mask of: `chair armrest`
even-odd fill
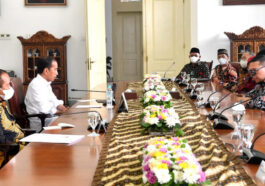
[[[0,151],[7,151],[5,152],[9,151],[14,148],[19,147],[19,144],[15,143],[8,143],[4,144],[0,144]]]
[[[22,129],[23,133],[24,131],[25,136],[28,136],[32,134],[36,133],[36,130],[30,129]]]

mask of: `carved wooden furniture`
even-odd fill
[[[230,40],[230,44],[231,60],[232,62],[236,62],[240,61],[241,57],[243,53],[248,51],[257,54],[260,50],[265,49],[265,31],[262,27],[256,26],[254,27],[253,27],[243,33],[239,35],[237,35],[234,33],[229,32],[225,32],[225,33],[228,37]]]
[[[37,65],[39,58],[48,56],[52,56],[57,60],[58,64],[58,76],[52,84],[53,93],[54,92],[58,99],[64,100],[64,104],[68,104],[67,71],[66,44],[68,40],[71,36],[69,35],[64,37],[60,39],[55,38],[54,36],[45,31],[39,31],[30,38],[26,39],[21,36],[16,37],[21,41],[23,48],[23,79],[24,89],[26,90],[28,85],[31,81],[37,74]]]

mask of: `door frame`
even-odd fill
[[[197,35],[198,35],[197,20],[197,9],[198,5],[197,4],[197,0],[183,0],[184,6],[183,15],[184,23],[184,33],[186,33],[184,36],[184,41],[183,46],[185,49],[184,57],[189,55],[190,48],[193,47],[197,46],[198,42]],[[148,73],[148,65],[147,42],[147,25],[148,25],[146,21],[147,20],[146,11],[145,12],[146,8],[147,10],[146,3],[147,0],[142,0],[142,10],[143,8],[142,14],[143,22],[142,20],[143,28],[143,75],[147,73]],[[187,59],[186,63],[189,63],[188,58],[185,59]]]
[[[111,0],[112,2],[111,6],[112,10],[112,56],[112,61],[113,77],[114,81],[117,81],[118,74],[120,69],[114,66],[119,65],[116,60],[118,57],[117,51],[116,53],[114,50],[114,49],[117,45],[116,33],[117,27],[118,15],[115,14],[122,13],[141,13],[142,17],[142,7],[143,3],[140,4],[140,6],[139,6],[139,2],[124,2],[127,6],[123,6],[123,3],[120,2],[120,0]],[[141,32],[141,37],[143,43],[143,32]],[[143,58],[143,44],[141,54]],[[142,74],[144,74],[143,71],[143,67],[142,65],[141,70]],[[130,6],[129,8],[128,6],[129,4]],[[140,62],[143,63],[143,61]],[[142,25],[143,27],[143,22]]]

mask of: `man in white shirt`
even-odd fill
[[[31,82],[28,87],[25,99],[26,109],[29,114],[37,114],[41,113],[50,114],[54,114],[58,112],[63,112],[67,110],[65,106],[63,105],[63,101],[57,99],[52,90],[51,84],[55,79],[58,74],[57,70],[58,66],[57,62],[54,58],[48,57],[49,58],[40,59],[37,64],[37,68],[38,74]],[[41,122],[39,118],[35,117],[36,118],[30,118],[30,128],[40,132],[41,129]],[[45,125],[46,126],[53,122],[57,118],[55,117],[51,118],[45,118]]]

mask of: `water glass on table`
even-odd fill
[[[99,136],[99,134],[95,132],[95,129],[98,124],[99,120],[99,114],[95,112],[92,112],[88,113],[88,122],[93,131],[93,132],[87,135],[90,137],[94,137]]]

